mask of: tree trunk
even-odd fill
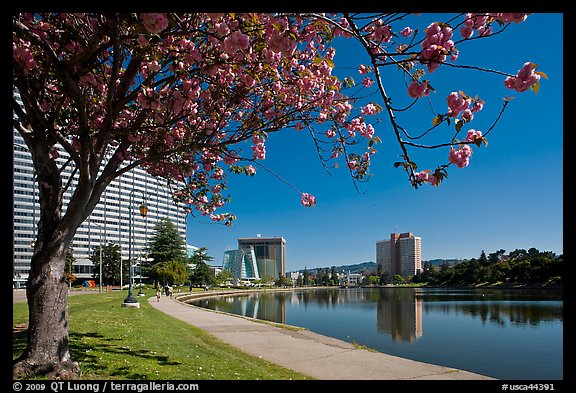
[[[66,242],[62,241],[53,248],[44,246],[34,254],[31,264],[31,269],[26,291],[29,309],[28,345],[26,350],[13,366],[13,378],[26,377],[35,374],[40,374],[50,378],[68,379],[76,377],[79,373],[79,365],[71,359],[69,348],[68,321],[68,287],[64,273]]]

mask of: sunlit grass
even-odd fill
[[[306,376],[247,354],[221,341],[204,331],[154,309],[146,300],[155,294],[149,289],[144,297],[137,297],[141,308],[127,308],[121,307],[127,291],[70,296],[69,301],[69,325],[70,347],[73,359],[79,363],[83,379],[178,380],[266,380],[311,379]],[[15,303],[13,309],[14,325],[27,323],[27,303]],[[25,348],[26,331],[14,334],[13,358],[19,356]]]

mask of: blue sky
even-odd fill
[[[513,25],[503,35],[460,45],[460,56],[456,64],[476,65],[516,74],[526,61],[536,62],[549,79],[542,79],[540,91],[518,93],[503,87],[504,76],[467,70],[462,72],[442,66],[428,77],[438,92],[434,107],[438,112],[446,110],[444,98],[452,91],[463,90],[471,96],[477,95],[486,101],[485,107],[465,129],[488,130],[500,109],[503,96],[514,96],[499,124],[489,135],[488,146],[474,147],[469,167],[460,169],[454,166],[448,167],[448,178],[438,187],[425,186],[417,189],[411,187],[403,170],[394,168],[400,149],[385,118],[375,131],[383,140],[372,160],[371,171],[373,177],[356,191],[345,167],[327,173],[319,161],[314,145],[308,134],[290,129],[271,135],[266,142],[267,155],[263,164],[301,191],[313,194],[317,200],[316,208],[303,208],[297,191],[260,167],[254,177],[228,175],[229,191],[233,201],[224,209],[239,216],[232,227],[188,218],[187,243],[207,249],[207,253],[214,258],[211,265],[221,265],[224,251],[236,248],[238,237],[285,237],[287,244],[286,271],[374,261],[376,241],[389,238],[391,232],[411,232],[422,238],[422,260],[441,258],[470,258],[503,249],[509,252],[521,247],[563,253],[563,14],[532,14],[523,24]],[[362,57],[361,49],[337,44],[334,74],[343,77],[349,75],[360,81],[356,68]],[[447,161],[447,147],[433,151],[409,151],[421,169],[432,168]],[[403,125],[423,130],[430,126],[432,117],[428,104],[422,101],[423,108],[399,119]],[[408,98],[402,81],[392,77],[385,80],[385,86],[397,106]],[[423,14],[415,18],[422,29],[441,15]]]

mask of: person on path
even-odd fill
[[[157,302],[159,302],[161,297],[161,293],[160,288],[157,288],[156,294]]]

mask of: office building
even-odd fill
[[[225,251],[223,261],[222,269],[228,269],[232,274],[233,278],[245,280],[252,280],[261,279],[256,262],[255,252],[253,247],[246,247],[242,249],[230,250]]]
[[[78,229],[71,246],[75,262],[71,272],[78,278],[92,279],[97,267],[89,258],[93,248],[101,244],[113,243],[121,245],[122,259],[127,261],[130,251],[130,240],[132,257],[136,264],[146,258],[144,253],[148,238],[154,234],[155,225],[162,219],[167,218],[173,222],[183,240],[186,240],[186,215],[182,206],[175,203],[172,198],[172,190],[165,179],[154,177],[140,168],[135,168],[116,179],[108,186],[89,218]],[[27,281],[40,212],[34,168],[30,153],[18,131],[13,129],[13,148],[13,279],[15,287],[20,287]],[[77,178],[72,181],[63,198],[63,212],[65,212],[77,182]],[[56,162],[61,166],[69,156],[61,147]],[[74,169],[69,166],[63,171],[63,183],[67,183]],[[143,202],[147,203],[148,211],[145,217],[140,216],[139,207]],[[19,101],[19,94],[14,91],[14,95]],[[124,270],[129,266],[125,263]]]
[[[286,272],[286,242],[284,238],[280,237],[267,238],[258,237],[254,238],[238,238],[238,249],[250,253],[253,248],[257,268],[260,278],[270,278],[275,280],[285,276]]]
[[[383,272],[387,272],[392,275],[398,274],[405,277],[414,275],[421,271],[422,267],[421,246],[421,238],[415,236],[410,232],[405,233],[392,233],[389,239],[377,241],[376,246],[376,259],[379,269]]]

